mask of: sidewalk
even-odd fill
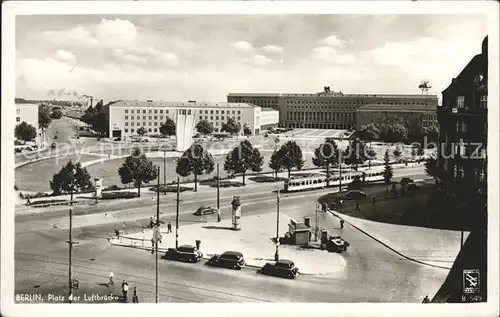
[[[449,269],[450,270],[460,250],[461,231],[444,230],[390,224],[361,219],[341,214],[335,211],[331,211],[332,214],[344,220],[349,224],[403,256],[418,262],[437,267]],[[468,236],[470,232],[464,232],[464,243]]]
[[[241,230],[237,231],[231,230],[232,219],[225,219],[220,222],[195,224],[179,227],[179,246],[186,244],[195,245],[195,240],[201,240],[200,250],[206,260],[214,254],[220,254],[226,251],[238,251],[242,253],[248,266],[255,267],[261,267],[268,262],[274,262],[275,245],[271,238],[276,237],[276,217],[274,213],[241,217]],[[341,272],[345,265],[344,259],[338,254],[321,250],[305,249],[291,245],[279,245],[279,251],[280,259],[288,259],[294,261],[302,274],[316,275],[333,274]],[[151,250],[152,229],[147,229],[142,232],[127,234],[122,237],[109,239],[110,243],[114,245]],[[162,254],[169,248],[175,247],[175,223],[172,223],[173,234],[166,234],[166,225],[161,227],[162,241],[159,245],[159,249]],[[282,213],[280,217],[280,236],[284,236],[290,222],[290,218]]]

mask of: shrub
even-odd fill
[[[138,194],[134,192],[105,192],[107,193],[103,193],[101,198],[100,199],[100,200],[123,199],[129,199],[138,197]]]
[[[119,185],[113,185],[108,187],[104,189],[102,190],[104,191],[110,191],[123,189],[124,188],[117,186]]]
[[[177,187],[176,185],[172,186],[171,185],[167,185],[166,188],[166,192],[177,192]],[[193,188],[184,186],[179,186],[179,190],[180,192],[191,191],[193,190]],[[149,188],[150,191],[157,192],[158,185],[154,185]],[[165,186],[161,185],[160,186],[160,192],[164,192],[165,190]]]

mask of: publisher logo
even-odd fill
[[[463,270],[463,293],[468,294],[475,294],[479,293],[480,281],[480,273],[478,269],[466,269],[468,270]]]

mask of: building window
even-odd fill
[[[205,110],[205,114],[208,114],[208,110]]]
[[[204,119],[203,118],[202,116],[199,116],[199,119],[200,121]]]
[[[214,112],[217,114],[220,112],[217,110]]]
[[[221,120],[224,120],[224,116],[221,116]]]
[[[128,118],[128,116],[125,116],[125,120],[129,119]]]
[[[208,116],[205,116],[205,120],[208,120]]]
[[[212,110],[210,110],[210,114],[213,114],[215,112]]]
[[[16,117],[16,122],[20,122],[20,117]]]
[[[165,110],[165,113],[168,114],[169,112],[169,110]]]
[[[241,118],[239,115],[237,118],[238,121],[242,119]]]
[[[219,120],[219,116],[214,117],[217,119],[215,120]]]
[[[221,114],[224,114],[224,110],[221,110]]]
[[[487,109],[487,95],[482,95],[480,99],[480,108],[483,109]]]
[[[152,124],[152,122],[148,122],[148,125],[151,126]]]
[[[155,133],[159,131],[158,130],[157,128],[154,128],[154,131]]]
[[[125,122],[125,126],[128,126],[128,122]]]
[[[146,120],[146,116],[143,116],[143,120]]]
[[[146,110],[143,110],[143,114],[147,113],[146,112]]]
[[[133,108],[131,111],[132,115],[134,112]]]
[[[154,126],[157,126],[158,124],[158,122],[154,122]]]
[[[157,120],[158,117],[156,116],[154,116],[154,120]]]
[[[131,126],[134,126],[134,122],[131,122]]]
[[[149,110],[150,115],[152,112],[152,110]]]
[[[154,113],[157,114],[158,112],[158,110],[154,110]]]
[[[237,114],[241,114],[241,110],[240,112],[239,109]]]
[[[159,120],[163,120],[163,116],[158,117],[161,119]]]
[[[457,107],[460,108],[464,108],[465,106],[465,97],[463,96],[458,96],[457,99]]]
[[[210,120],[213,120],[213,116],[210,116]]]
[[[128,131],[127,127],[126,129],[125,127],[124,132],[127,133]]]
[[[125,109],[125,113],[128,113],[128,109]]]
[[[134,131],[133,127],[131,130],[132,134]]]
[[[152,132],[152,129],[150,128],[149,127],[148,132]]]
[[[163,114],[163,110],[160,110],[160,114]]]

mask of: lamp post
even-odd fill
[[[175,244],[176,250],[178,247],[178,241],[179,233],[178,235],[179,221],[179,213],[180,195],[180,180],[178,176],[177,179],[177,187],[176,206],[176,237]]]
[[[275,257],[275,261],[279,261],[279,243],[280,245],[279,238],[279,214],[280,196],[280,189],[278,189],[277,194],[277,216],[276,235],[276,246]]]
[[[158,279],[159,281],[158,260],[158,244],[160,237],[160,203],[159,205],[160,197],[160,193],[159,189],[160,183],[160,168],[159,165],[157,169],[158,171],[158,179],[157,183],[158,187],[157,194],[157,201],[156,220],[155,237],[154,235],[155,243],[155,268],[156,274],[155,278],[156,286],[155,288],[156,294],[155,300],[157,304],[159,300],[159,286]]]
[[[217,219],[219,223],[221,221],[220,212],[220,180],[219,167],[219,163],[217,163]]]
[[[166,156],[166,150],[163,150],[164,156],[164,170],[163,174],[164,186],[164,194],[165,196],[167,192],[166,187],[166,169],[167,165]]]
[[[69,268],[68,277],[69,286],[68,297],[68,302],[70,303],[72,302],[73,294],[73,287],[72,266],[72,254],[73,244],[78,244],[78,242],[73,242],[72,237],[72,211],[73,201],[74,183],[74,179],[73,179],[70,186],[70,199],[69,220],[69,229],[68,238],[69,238],[66,242],[69,246],[69,265],[68,270]]]

